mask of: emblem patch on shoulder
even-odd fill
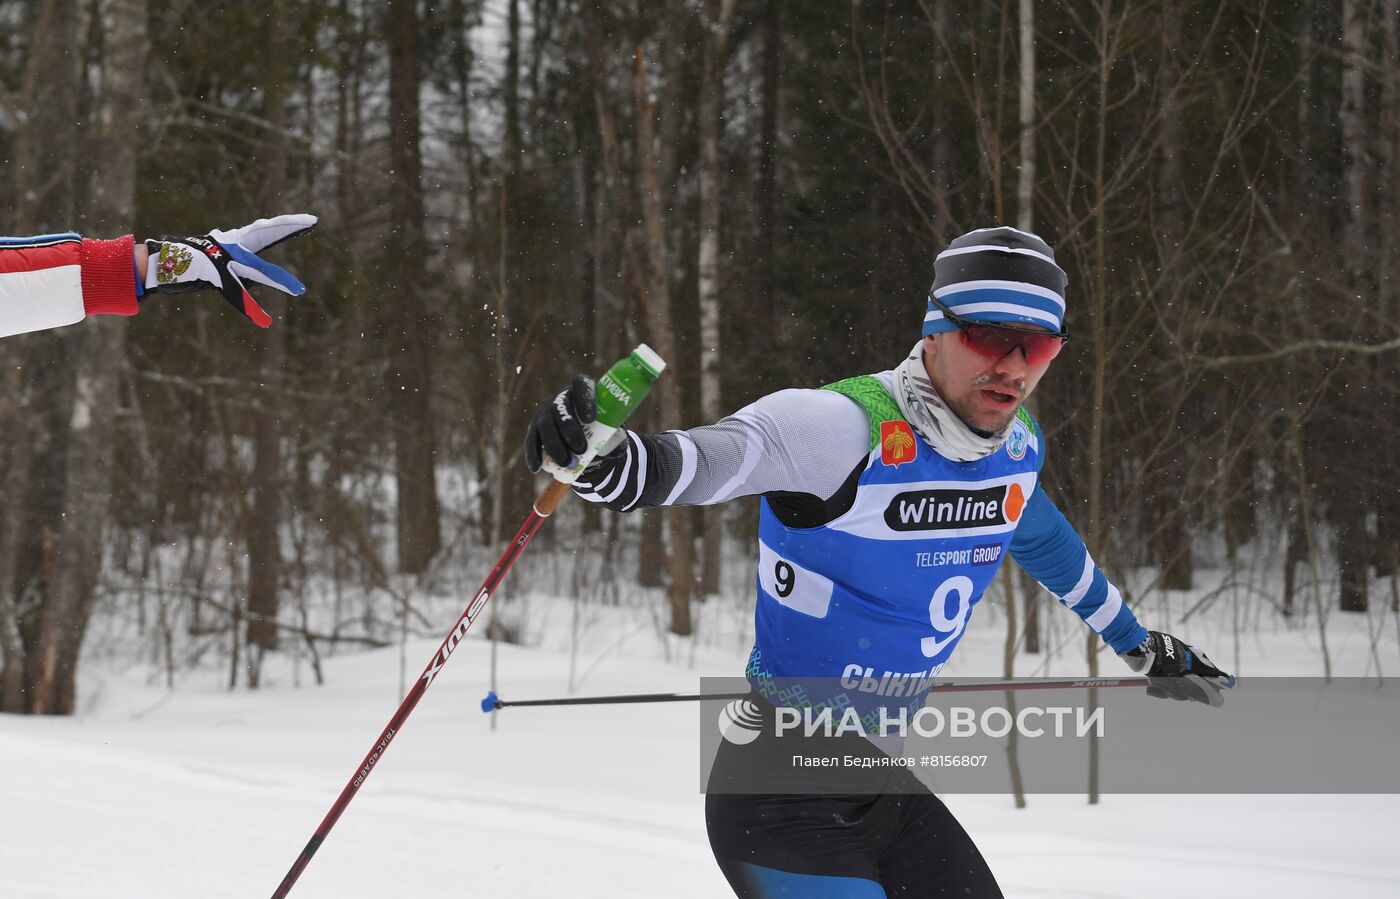
[[[1005,441],[1005,446],[1007,453],[1013,460],[1020,461],[1025,457],[1028,447],[1029,437],[1026,427],[1018,419],[1013,425]]]
[[[883,465],[894,466],[914,461],[917,457],[917,441],[908,422],[901,420],[893,420],[880,423],[880,437],[881,461]]]

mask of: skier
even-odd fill
[[[113,240],[97,240],[70,233],[0,239],[0,337],[62,327],[96,314],[136,315],[140,301],[150,294],[217,289],[232,306],[260,327],[268,327],[272,320],[247,291],[244,281],[267,285],[297,297],[306,288],[289,272],[258,257],[259,252],[310,229],[317,223],[316,215],[292,214],[258,220],[247,226],[227,231],[215,230],[206,235],[135,242],[130,234]]]
[[[1037,483],[1046,452],[1043,434],[1024,405],[1068,337],[1064,328],[1066,276],[1042,238],[1007,226],[965,233],[938,255],[920,340],[895,369],[810,389],[782,389],[709,426],[650,435],[628,432],[620,447],[589,467],[573,488],[584,499],[621,512],[643,507],[716,503],[760,493],[756,636],[745,673],[757,697],[772,699],[778,679],[804,678],[803,684],[851,684],[870,673],[892,672],[922,682],[932,678],[951,655],[1006,553],[1078,615],[1136,672],[1152,677],[1152,695],[1219,705],[1230,677],[1198,650],[1173,636],[1143,628],[1065,518]],[[903,772],[889,775],[882,795],[706,795],[707,828],[716,858],[735,893],[743,899],[777,897],[1002,896],[996,880],[972,841],[941,801]],[[526,432],[525,457],[532,472],[547,454],[563,466],[586,449],[582,427],[594,414],[593,383],[582,375],[540,409]],[[838,705],[852,697],[807,695],[803,701]],[[720,758],[740,750],[724,742]]]

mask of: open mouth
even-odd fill
[[[984,397],[992,404],[999,407],[1007,407],[1014,406],[1018,400],[1015,394],[992,388],[985,388],[981,392]]]

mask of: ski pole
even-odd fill
[[[726,700],[745,698],[750,693],[725,693],[719,694],[675,693],[634,694],[588,697],[572,697],[511,701],[501,701],[493,690],[481,702],[481,710],[487,713],[507,707],[587,705],[645,703],[692,701],[711,699]]]
[[[595,457],[611,450],[626,418],[637,408],[667,363],[643,343],[616,364],[597,382],[598,419],[586,427],[589,449],[570,466],[558,466],[546,457],[545,469],[555,478],[537,498],[528,516],[477,593],[465,609],[370,750],[273,894],[273,899],[285,899],[300,876],[446,662],[511,567],[542,524],[569,491],[572,482]]]
[[[487,712],[510,707],[617,704],[739,699],[748,697],[751,693],[669,693],[635,694],[589,697],[573,697],[507,701],[499,699],[495,692],[490,692],[481,702],[482,711]],[[1001,692],[1011,690],[1140,687],[1149,685],[1148,677],[1130,677],[1126,678],[1095,678],[1048,680],[1024,679],[978,683],[949,681],[935,684],[932,688],[932,693],[969,692]]]

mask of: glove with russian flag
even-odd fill
[[[1223,705],[1222,689],[1235,686],[1235,678],[1217,667],[1203,652],[1175,637],[1161,632],[1151,631],[1139,646],[1119,655],[1134,671],[1149,678],[1148,695],[1182,701],[1195,701],[1218,707]]]
[[[308,214],[289,214],[258,220],[243,227],[231,230],[213,230],[208,235],[147,240],[148,259],[144,287],[146,293],[182,292],[215,289],[238,311],[259,327],[268,328],[272,319],[248,292],[247,282],[270,286],[293,296],[301,296],[305,291],[304,285],[288,271],[259,257],[260,252],[309,230],[319,221],[316,216]]]

